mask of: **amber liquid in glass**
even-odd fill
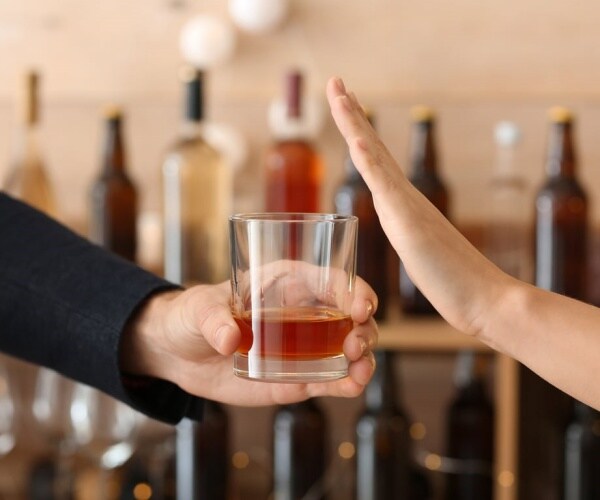
[[[254,355],[261,357],[279,358],[286,360],[304,360],[319,359],[342,355],[342,346],[345,338],[352,328],[353,322],[350,316],[339,311],[325,308],[310,308],[299,307],[295,308],[259,310],[257,314],[253,316],[252,311],[247,311],[241,316],[234,317],[241,330],[242,338],[238,352],[243,355],[248,355],[251,348],[255,346]]]

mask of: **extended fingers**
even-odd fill
[[[332,115],[337,126],[347,143],[353,161],[373,193],[387,190],[403,177],[402,172],[385,146],[381,141],[366,117],[362,107],[353,92],[347,92],[341,80],[337,78],[331,78],[327,86],[327,95]]]

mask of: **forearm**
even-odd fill
[[[600,384],[596,375],[597,371],[600,366],[600,309],[590,305],[513,280],[495,306],[489,310],[480,338],[493,347],[517,359],[543,378],[563,391],[593,407],[600,409]]]

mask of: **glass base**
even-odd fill
[[[235,353],[234,358],[234,374],[238,377],[266,382],[293,383],[325,382],[346,377],[348,373],[348,362],[343,354],[331,357],[313,360],[295,360],[276,358],[261,358]]]

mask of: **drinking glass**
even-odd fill
[[[332,214],[300,213],[264,213],[260,214],[240,214],[230,217],[230,231],[232,306],[233,315],[241,330],[242,336],[240,347],[234,355],[234,373],[241,377],[265,381],[304,382],[333,380],[347,375],[348,364],[342,348],[345,337],[353,327],[350,311],[354,293],[358,221],[357,217]]]
[[[75,385],[70,406],[70,421],[72,428],[73,438],[80,452],[100,469],[97,499],[106,500],[109,496],[107,477],[110,471],[124,464],[134,453],[135,433],[140,422],[135,410],[121,402],[89,386],[79,383]]]
[[[50,445],[54,454],[54,460],[56,467],[56,474],[53,486],[55,499],[70,499],[73,479],[72,474],[72,460],[75,449],[73,441],[69,417],[70,405],[74,384],[71,380],[50,369],[42,367],[38,369],[32,407],[32,413],[42,433]]]

